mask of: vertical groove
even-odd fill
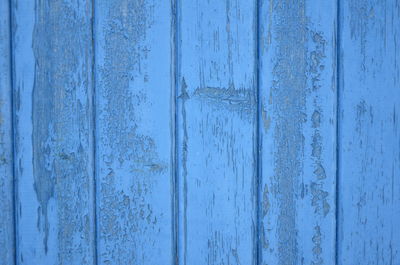
[[[91,32],[92,58],[92,118],[92,142],[93,148],[92,146],[93,151],[92,156],[93,162],[92,160],[93,166],[93,200],[94,206],[93,211],[94,211],[93,215],[94,221],[94,258],[93,260],[95,265],[99,264],[98,263],[98,252],[97,248],[98,242],[98,220],[97,216],[98,212],[97,205],[97,169],[96,148],[97,144],[96,129],[96,83],[95,51],[95,0],[92,0]]]
[[[336,204],[335,211],[335,264],[338,265],[339,263],[339,219],[340,221],[339,215],[340,209],[339,211],[340,193],[339,187],[340,173],[340,163],[339,159],[340,149],[340,0],[337,0],[336,13],[336,74],[336,170],[335,203]]]
[[[255,0],[256,16],[255,26],[256,36],[255,65],[256,85],[256,91],[257,95],[256,102],[257,106],[256,115],[256,264],[258,265],[262,263],[261,243],[260,239],[261,223],[261,217],[260,213],[261,209],[260,205],[261,201],[261,178],[262,174],[261,155],[262,150],[261,145],[261,135],[260,126],[261,104],[260,75],[260,16],[261,4],[259,0]]]
[[[172,72],[172,94],[172,106],[173,110],[172,121],[172,130],[171,135],[173,140],[171,144],[173,152],[172,157],[172,176],[173,188],[172,205],[173,203],[172,212],[172,237],[173,259],[172,264],[177,265],[179,264],[179,194],[179,184],[178,161],[178,124],[177,109],[178,105],[177,101],[178,89],[178,0],[171,0],[172,10],[172,39],[173,43],[172,47],[172,63],[173,67]]]
[[[10,69],[10,89],[11,111],[11,117],[12,151],[12,167],[13,189],[12,194],[13,202],[13,223],[14,233],[13,238],[14,242],[14,265],[17,265],[17,260],[18,262],[17,255],[18,245],[17,241],[18,237],[17,232],[18,234],[17,227],[17,212],[18,214],[17,207],[17,193],[18,195],[17,188],[16,167],[15,163],[16,159],[15,136],[15,123],[16,119],[15,117],[14,94],[14,60],[13,55],[14,57],[13,48],[13,13],[12,11],[13,1],[9,0],[9,35],[10,63],[9,61]]]

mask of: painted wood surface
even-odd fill
[[[336,134],[336,6],[334,2],[314,2],[311,6],[309,1],[271,1],[262,2],[260,21],[260,132],[261,152],[260,223],[260,232],[261,264],[335,264],[335,224]]]
[[[193,0],[178,2],[178,19],[177,54],[178,58],[177,77],[177,96],[178,100],[177,117],[179,183],[179,264],[256,264],[256,193],[257,161],[256,142],[257,138],[256,123],[257,106],[256,101],[256,66],[255,51],[257,35],[256,30],[256,7],[254,1],[212,1]]]
[[[340,7],[340,56],[339,127],[339,197],[338,264],[400,264],[400,231],[398,227],[400,220],[400,131],[399,124],[400,92],[400,1],[370,1],[343,1]]]
[[[5,265],[14,265],[15,244],[14,239],[14,206],[13,197],[14,193],[13,182],[13,156],[12,136],[12,109],[11,60],[11,52],[10,45],[11,41],[10,30],[10,7],[8,1],[1,1],[0,4],[0,88],[0,264]]]
[[[400,220],[400,140],[399,121],[400,99],[400,4],[398,0],[333,1],[289,0],[220,1],[184,0],[8,0],[0,3],[0,264],[95,264],[254,265],[337,264],[400,265],[400,233],[396,227]]]
[[[91,27],[92,9],[90,0],[66,1],[62,0],[48,1],[12,0],[13,36],[14,85],[15,157],[16,202],[17,215],[16,233],[17,247],[16,256],[18,264],[92,264],[95,260],[95,246],[94,191],[92,99],[93,95],[92,68],[92,59],[93,55]]]
[[[170,1],[154,0],[128,0],[118,1],[101,0],[95,1],[96,101],[96,166],[98,246],[98,264],[168,264],[173,262],[172,200],[173,178],[172,162],[174,152],[173,141],[173,93],[171,89],[173,80],[172,69],[173,44],[171,40],[172,30],[172,7]]]

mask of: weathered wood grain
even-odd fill
[[[400,231],[398,227],[400,220],[400,134],[399,122],[400,94],[400,2],[396,0],[390,1],[341,1],[340,14],[340,53],[339,130],[340,141],[339,158],[339,197],[338,264],[370,265],[383,264],[400,264]]]
[[[14,230],[13,181],[13,169],[12,114],[12,89],[11,72],[10,27],[10,7],[8,1],[1,1],[0,4],[0,88],[0,264],[5,265],[14,265],[15,244],[14,239]]]
[[[400,231],[395,227],[400,221],[400,132],[399,128],[400,92],[400,4],[399,0],[331,1],[291,0],[242,1],[176,0],[3,0],[0,6],[0,264],[89,264],[260,265],[327,264],[348,265],[400,265]]]
[[[13,34],[14,85],[15,131],[15,169],[18,189],[16,205],[17,211],[17,264],[94,264],[94,199],[93,172],[92,75],[92,41],[91,26],[92,10],[91,1],[61,0],[46,1],[12,0]]]
[[[96,96],[96,137],[98,233],[98,264],[169,264],[173,261],[172,240],[172,207],[173,173],[172,169],[173,149],[173,107],[172,72],[173,68],[172,15],[171,2],[158,0],[97,0],[95,4]]]
[[[260,264],[335,264],[335,224],[336,120],[336,3],[332,1],[297,1],[289,0],[277,1],[269,0],[261,2],[260,17],[260,128],[261,157],[260,218]]]
[[[256,264],[256,180],[257,166],[256,145],[257,135],[256,112],[257,108],[256,99],[256,10],[255,1],[212,1],[190,0],[178,2],[178,53],[177,86],[178,106],[177,110],[178,128],[179,203],[180,207],[179,224],[179,264]]]

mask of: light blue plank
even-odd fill
[[[15,252],[14,245],[14,228],[13,183],[13,176],[12,121],[12,102],[11,93],[12,89],[11,84],[11,64],[10,35],[10,9],[8,1],[0,1],[0,65],[0,210],[0,264],[5,265],[13,265]]]
[[[98,264],[169,264],[173,261],[172,248],[172,193],[173,187],[172,178],[173,138],[172,134],[173,124],[172,56],[173,42],[173,35],[171,2],[162,0],[96,0],[95,5],[96,97],[96,137],[98,233]]]
[[[335,55],[336,47],[336,1],[325,1],[291,0],[277,1],[269,0],[261,2],[260,19],[260,93],[261,100],[260,121],[262,182],[260,194],[261,208],[260,212],[261,224],[260,230],[261,264],[335,264],[335,219],[336,139],[336,59]]]
[[[197,265],[210,264],[256,264],[256,159],[256,112],[257,108],[256,99],[256,10],[255,1],[214,1],[191,0],[178,2],[178,63],[177,82],[178,110],[177,114],[178,122],[179,209],[179,264]]]
[[[16,175],[18,185],[17,202],[17,239],[18,243],[17,254],[18,264],[94,264],[94,212],[92,112],[92,79],[91,16],[92,12],[91,1],[79,0],[32,1],[28,0],[12,0],[13,29],[14,84]]]
[[[340,109],[339,196],[338,264],[370,265],[385,264],[400,264],[400,231],[398,227],[400,220],[400,132],[399,125],[400,97],[400,2],[396,0],[380,1],[376,0],[362,1],[341,1],[340,16],[340,91]]]

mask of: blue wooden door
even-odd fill
[[[2,0],[0,8],[0,265],[49,264],[232,265],[395,265],[400,264],[400,145],[400,2],[396,0],[334,1],[290,0],[172,0]]]

